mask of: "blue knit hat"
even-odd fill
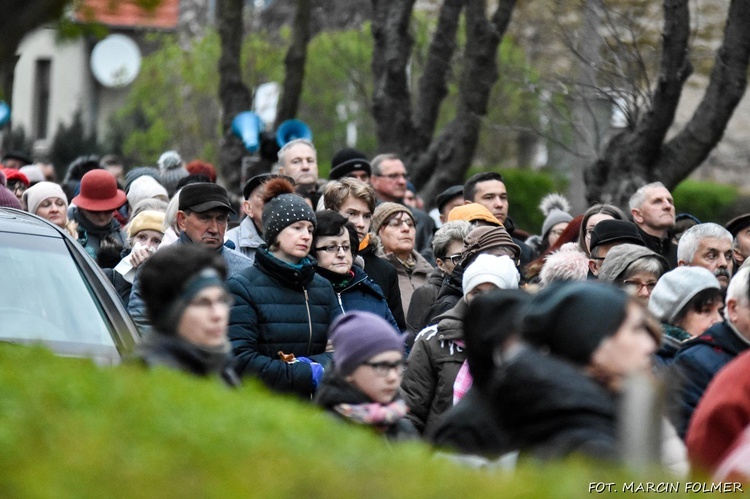
[[[404,338],[396,332],[392,326],[382,318],[370,312],[354,311],[338,317],[331,326],[329,336],[334,348],[333,358],[335,371],[342,376],[346,376],[350,374],[359,366],[380,353],[394,350],[404,352]]]

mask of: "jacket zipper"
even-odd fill
[[[336,294],[338,299],[339,304],[342,311],[342,313],[346,313],[346,311],[343,305],[341,297],[341,293],[337,292]]]
[[[309,336],[308,346],[306,355],[310,355],[312,345],[313,335],[312,323],[309,302],[309,298],[308,293],[306,288],[303,288],[304,295],[308,318]]]

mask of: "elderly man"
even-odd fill
[[[677,390],[670,415],[680,436],[684,438],[693,413],[707,387],[717,372],[738,355],[750,347],[750,299],[748,295],[748,282],[750,275],[750,268],[744,267],[738,272],[728,287],[725,300],[724,321],[711,327],[698,337],[685,342],[675,357],[669,383]]]
[[[291,177],[296,185],[317,185],[318,179],[318,172],[317,155],[316,150],[312,142],[306,139],[296,139],[288,142],[278,151],[278,156],[279,174]]]
[[[680,239],[677,252],[678,266],[699,266],[710,270],[718,279],[723,290],[727,288],[733,272],[732,243],[733,239],[731,233],[718,224],[712,223],[705,223],[696,225],[685,231]]]
[[[229,277],[245,269],[252,267],[253,263],[250,259],[238,252],[223,246],[224,238],[230,212],[234,213],[226,190],[217,184],[207,183],[197,183],[185,186],[179,193],[179,202],[177,216],[177,224],[180,230],[180,234],[176,244],[199,244],[215,251],[220,254],[226,263]],[[128,311],[143,335],[152,329],[147,318],[145,304],[142,298],[138,276],[136,275],[128,306]],[[163,272],[169,272],[168,268]]]
[[[731,220],[726,224],[726,227],[733,237],[733,244],[732,246],[735,268],[739,268],[750,255],[750,213],[746,213]]]
[[[371,175],[370,182],[377,195],[379,202],[394,202],[402,204],[407,191],[407,186],[409,175],[403,162],[397,154],[382,154],[375,157],[371,162]],[[409,207],[412,215],[416,222],[416,250],[430,262],[434,264],[434,257],[432,253],[431,242],[435,228],[435,223],[429,215],[421,210]]]
[[[492,171],[475,174],[465,182],[463,191],[465,204],[478,203],[487,207],[496,219],[501,222],[521,252],[520,259],[520,267],[524,268],[534,257],[532,249],[524,243],[521,239],[514,237],[515,226],[512,220],[508,217],[509,201],[507,190],[502,175]]]
[[[638,228],[639,232],[647,247],[664,257],[669,263],[670,269],[677,267],[677,249],[671,238],[670,232],[675,225],[675,211],[673,197],[667,188],[660,182],[654,182],[641,187],[630,197],[629,204],[633,220]]]

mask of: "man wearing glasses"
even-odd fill
[[[394,202],[402,204],[406,194],[409,175],[403,162],[397,154],[382,154],[375,157],[371,162],[371,173],[370,182],[376,193],[379,202]],[[432,264],[436,263],[432,254],[431,242],[435,229],[435,223],[428,214],[421,210],[409,207],[416,222],[416,250]]]

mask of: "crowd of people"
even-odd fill
[[[666,411],[655,418],[663,467],[680,477],[692,470],[722,479],[750,477],[750,405],[747,370],[750,359],[750,266],[743,265],[750,254],[750,213],[725,224],[702,223],[690,214],[677,215],[670,191],[659,181],[641,186],[630,198],[628,214],[615,205],[595,204],[576,217],[564,197],[552,192],[539,204],[545,218],[536,235],[519,230],[510,218],[512,198],[500,173],[481,172],[439,194],[427,214],[400,156],[385,153],[371,159],[351,148],[335,153],[328,180],[319,178],[316,149],[311,141],[297,138],[282,146],[274,171],[247,179],[239,200],[218,183],[213,165],[197,160],[186,164],[174,150],[162,154],[155,166],[126,169],[114,158],[81,157],[72,163],[62,181],[23,153],[6,153],[0,173],[0,206],[26,210],[59,227],[82,245],[108,277],[143,336],[133,357],[144,366],[173,368],[199,376],[217,377],[234,387],[244,378],[257,378],[271,390],[308,400],[348,422],[368,426],[391,439],[422,439],[448,453],[484,463],[558,459],[578,455],[617,462],[623,458],[621,401],[629,379],[638,377],[667,387]]]

